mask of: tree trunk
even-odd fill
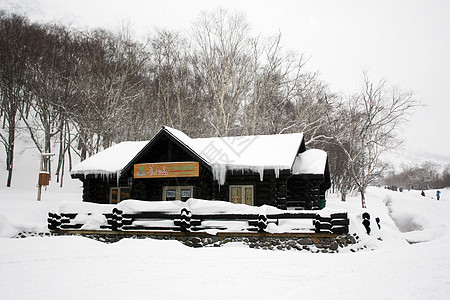
[[[14,152],[15,138],[15,118],[12,119],[14,120],[9,120],[8,139],[8,144],[6,147],[6,153],[7,155],[6,162],[8,174],[6,187],[11,187],[13,171]]]
[[[364,190],[360,188],[359,191],[360,191],[361,199],[362,208],[368,208],[366,207],[365,196],[365,192]]]
[[[13,168],[13,156],[8,150],[7,159],[7,168],[8,174],[6,187],[11,187],[12,178]]]
[[[58,162],[56,172],[57,182],[58,184],[61,180],[61,185],[62,187],[62,183],[61,166],[62,168],[65,152],[65,146],[66,148],[65,137],[64,125],[63,121],[61,121],[59,129],[59,142],[60,146],[59,147]]]

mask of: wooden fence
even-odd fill
[[[114,207],[111,213],[102,213],[106,221],[96,230],[127,231],[156,231],[189,232],[203,232],[211,230],[219,232],[271,232],[270,228],[270,224],[274,224],[278,226],[279,230],[287,230],[284,232],[301,233],[307,232],[314,233],[322,233],[343,234],[349,232],[349,221],[347,213],[336,213],[321,217],[320,213],[312,212],[305,212],[270,214],[201,214],[193,213],[186,208],[181,209],[180,213],[172,213],[152,211],[146,211],[126,213]],[[78,213],[48,213],[48,228],[53,231],[60,230],[83,230],[84,223],[78,220],[88,219],[91,214],[87,213],[83,218],[77,218]]]

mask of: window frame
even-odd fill
[[[131,197],[131,187],[126,186],[122,186],[120,187],[110,187],[109,198],[109,203],[111,204],[117,204],[124,200],[132,198]],[[117,190],[117,202],[115,203],[113,201],[113,191],[116,190]],[[127,197],[122,197],[122,190],[126,190],[124,189],[128,189],[128,192],[129,196]]]
[[[229,202],[237,204],[246,204],[250,206],[254,206],[254,189],[255,191],[254,185],[229,185]],[[232,189],[239,189],[240,198],[240,202],[233,202],[232,200],[233,196]],[[246,201],[245,197],[246,195],[245,193],[247,188],[251,188],[251,204],[247,204]]]
[[[176,190],[176,193],[175,200],[183,201],[187,201],[181,199],[181,190],[190,190],[190,194],[191,194],[190,198],[194,197],[193,196],[194,186],[164,186],[162,192],[162,201],[173,201],[171,200],[167,200],[167,190]]]

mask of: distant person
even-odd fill
[[[422,189],[421,195],[425,197],[425,194],[423,190]]]
[[[441,192],[438,190],[436,193],[437,200],[440,200],[440,196]]]

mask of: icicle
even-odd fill
[[[260,181],[263,181],[264,173],[264,166],[262,166],[258,168],[258,172],[260,176]]]
[[[226,176],[227,166],[222,164],[213,164],[212,167],[213,175],[213,179],[218,181],[219,186],[224,185],[226,178]]]
[[[279,174],[280,170],[279,166],[276,166],[274,169],[276,179],[277,178],[279,178]]]
[[[116,178],[117,181],[117,187],[119,187],[119,181],[121,170],[117,170],[116,175],[117,180]]]

